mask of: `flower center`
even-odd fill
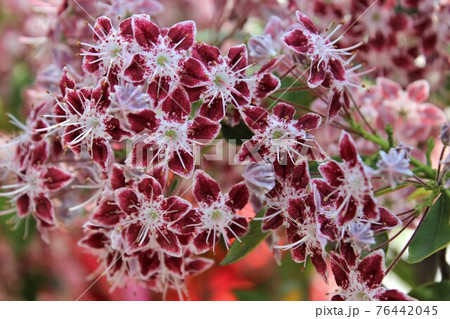
[[[222,212],[218,210],[216,210],[212,212],[211,216],[212,220],[216,221],[220,221],[222,217]]]
[[[157,64],[161,66],[165,66],[168,61],[167,57],[166,57],[162,55],[158,57],[157,60]]]
[[[281,138],[284,134],[282,132],[278,131],[277,131],[275,132],[274,132],[272,137],[273,139],[277,139]]]
[[[166,131],[165,135],[170,138],[175,138],[177,135],[175,131],[173,130],[170,130]]]

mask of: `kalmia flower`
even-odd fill
[[[130,36],[130,31],[134,18],[129,18],[122,21],[119,26],[119,30],[115,29],[110,19],[105,16],[100,16],[96,21],[93,28],[92,26],[94,44],[84,43],[81,44],[90,48],[87,50],[82,50],[83,60],[83,70],[88,73],[99,73],[100,76],[104,76],[108,82],[112,78],[116,78],[119,73],[127,66],[131,63],[133,56],[131,51],[133,47]],[[115,84],[116,80],[110,83]]]
[[[203,64],[206,69],[207,76],[209,80],[205,86],[198,92],[192,92],[204,101],[200,108],[199,114],[215,121],[220,121],[226,115],[226,106],[231,103],[238,109],[250,103],[250,91],[248,81],[252,81],[245,77],[245,70],[249,68],[248,62],[247,51],[245,45],[232,46],[225,57],[222,57],[218,48],[204,43],[197,43],[193,45],[192,56]]]
[[[286,33],[282,39],[289,48],[300,55],[308,57],[311,63],[308,85],[312,88],[319,86],[325,80],[327,73],[331,73],[333,77],[338,79],[342,78],[345,71],[343,64],[343,56],[351,55],[351,51],[359,47],[362,43],[357,44],[346,48],[337,48],[336,43],[343,38],[343,34],[334,40],[330,38],[341,28],[342,24],[337,26],[328,33],[321,34],[319,30],[310,18],[299,11],[296,12],[299,23],[294,29]]]
[[[263,222],[261,227],[263,231],[275,230],[282,226],[287,224],[292,217],[291,216],[297,216],[295,212],[290,212],[291,208],[295,210],[295,205],[291,207],[291,202],[307,196],[307,189],[310,179],[307,162],[303,160],[295,163],[288,159],[286,165],[276,162],[273,164],[275,175],[275,185],[264,197],[265,204],[268,208],[264,216],[260,218]]]
[[[202,170],[196,170],[194,177],[193,194],[199,205],[198,209],[190,212],[177,226],[181,229],[186,229],[188,226],[197,228],[195,237],[193,243],[196,253],[200,254],[214,248],[222,236],[226,246],[229,246],[233,237],[237,240],[248,231],[248,223],[245,217],[240,216],[236,213],[243,208],[247,203],[249,199],[249,193],[244,181],[233,186],[224,196],[218,183]]]
[[[326,157],[321,148],[315,141],[313,137],[307,132],[317,129],[321,123],[321,116],[311,113],[305,114],[294,121],[295,109],[291,106],[284,103],[280,103],[273,108],[273,115],[270,115],[264,108],[251,106],[243,108],[242,112],[244,121],[247,125],[255,134],[251,140],[245,142],[237,155],[238,162],[259,162],[264,159],[271,162],[280,161],[282,157],[288,156],[293,162],[296,157],[306,158],[307,157],[312,160],[322,160]]]
[[[189,57],[189,51],[195,40],[196,28],[194,21],[186,21],[178,23],[166,31],[161,31],[157,25],[150,21],[148,16],[134,16],[130,26],[132,32],[131,36],[135,39],[140,49],[133,58],[131,63],[124,71],[125,79],[133,83],[139,83],[146,81],[149,83],[148,92],[154,104],[157,105],[171,92],[182,83],[185,87],[194,88],[205,84],[208,79],[205,67],[198,60]]]
[[[388,153],[381,150],[379,153],[380,159],[377,164],[377,169],[376,173],[381,176],[388,180],[392,188],[396,188],[398,184],[404,181],[407,176],[412,176],[413,172],[409,168],[410,164],[409,162],[409,158],[404,149],[396,150],[398,149],[391,148]]]
[[[14,184],[3,185],[0,188],[6,192],[0,192],[0,197],[11,197],[10,202],[17,208],[2,213],[12,213],[17,210],[17,216],[21,219],[26,217],[31,214],[39,223],[45,227],[53,227],[56,222],[54,208],[50,196],[70,183],[73,178],[72,174],[54,166],[48,165],[29,165],[24,171],[13,167],[7,167],[7,175],[12,174],[16,180]]]
[[[327,240],[320,232],[316,218],[316,209],[314,197],[314,191],[308,196],[294,198],[290,200],[288,212],[289,216],[288,220],[287,235],[289,244],[274,247],[280,249],[290,249],[294,261],[298,263],[306,262],[308,255],[314,267],[321,277],[327,282],[327,265],[325,261],[326,255],[325,247]]]
[[[125,248],[131,252],[138,250],[149,249],[160,249],[166,254],[179,258],[182,254],[182,248],[176,232],[171,226],[181,218],[189,211],[191,207],[189,203],[177,197],[164,198],[160,184],[153,177],[145,177],[131,188],[120,188],[115,191],[115,197],[117,204],[124,216],[123,220],[118,226],[124,228],[123,234],[125,241]],[[104,206],[109,211],[112,207]],[[102,213],[98,212],[94,217]]]
[[[334,253],[331,254],[331,266],[336,282],[341,289],[340,292],[332,297],[332,301],[355,300],[362,300],[397,301],[409,301],[413,299],[395,289],[387,289],[381,286],[385,271],[385,260],[384,251],[379,250],[358,261],[350,259],[345,259],[341,256]]]
[[[198,116],[191,120],[188,119],[191,112],[191,106],[186,92],[181,88],[176,88],[162,103],[162,112],[159,116],[153,111],[146,109],[136,112],[130,112],[127,116],[132,131],[140,134],[134,137],[133,142],[133,149],[128,159],[129,164],[137,167],[162,166],[166,165],[172,172],[183,177],[189,177],[193,173],[195,161],[193,148],[194,144],[208,143],[219,134],[220,124],[202,116]]]
[[[56,104],[53,116],[48,115],[56,120],[57,124],[38,131],[45,131],[49,135],[63,127],[65,128],[64,132],[60,137],[65,148],[70,148],[75,154],[79,155],[82,150],[82,146],[87,146],[88,152],[93,161],[102,169],[106,170],[111,163],[113,155],[110,141],[120,141],[131,134],[125,130],[118,119],[109,114],[110,101],[109,98],[109,88],[107,84],[100,82],[94,89],[86,88],[79,89],[71,88],[66,88],[64,98],[62,102],[56,100]]]
[[[374,197],[372,191],[372,187],[369,176],[368,169],[364,164],[357,153],[355,144],[351,136],[347,133],[343,131],[340,138],[339,145],[339,152],[343,162],[342,164],[332,160],[319,166],[319,170],[325,180],[315,180],[315,184],[322,195],[323,207],[326,211],[327,217],[334,220],[340,228],[358,219],[371,220],[379,220],[379,211]]]

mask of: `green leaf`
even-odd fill
[[[410,245],[409,252],[408,263],[416,263],[422,260],[447,246],[450,241],[450,198],[444,191],[431,209]]]
[[[417,299],[421,301],[450,301],[450,281],[437,282],[439,283],[432,282],[415,288],[410,291],[409,295],[412,297]]]
[[[229,142],[238,145],[242,145],[245,140],[248,140],[252,138],[253,134],[245,124],[242,120],[240,123],[234,126],[233,127],[229,125],[222,122],[222,133],[224,138]]]
[[[244,236],[240,237],[241,243],[237,240],[233,243],[224,259],[218,264],[222,266],[231,264],[236,262],[240,260],[252,251],[259,244],[269,236],[269,232],[265,233],[261,231],[262,220],[254,220],[250,222],[250,231]],[[265,212],[265,209],[262,209],[256,216],[259,217],[263,216]]]

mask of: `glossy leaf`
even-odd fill
[[[447,246],[450,241],[450,197],[444,192],[434,204],[410,245],[408,261],[410,263],[416,263],[422,260]]]
[[[255,248],[264,240],[269,236],[270,232],[265,233],[261,231],[261,225],[262,221],[258,220],[254,220],[250,222],[250,231],[244,236],[240,238],[241,242],[235,240],[227,254],[220,264],[222,266],[234,263],[240,260],[248,254]],[[259,217],[264,216],[265,208],[256,215]]]

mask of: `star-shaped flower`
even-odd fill
[[[132,131],[139,134],[133,138],[133,149],[128,159],[128,163],[136,167],[167,166],[172,172],[183,177],[188,177],[192,175],[195,161],[193,148],[194,144],[206,144],[216,137],[220,129],[220,124],[202,116],[198,116],[191,120],[188,119],[191,112],[191,106],[187,94],[183,88],[178,88],[166,98],[162,104],[162,112],[159,116],[154,112],[148,109],[128,114],[128,119]]]
[[[283,158],[287,157],[294,162],[296,158],[308,158],[312,160],[323,160],[325,156],[324,152],[318,144],[308,132],[316,129],[320,126],[321,118],[318,114],[308,113],[294,120],[295,110],[292,106],[284,103],[278,103],[273,110],[273,115],[270,115],[264,108],[249,106],[242,109],[243,118],[248,127],[255,133],[251,140],[245,142],[237,155],[238,162],[259,162],[265,160],[272,162],[279,161]]]
[[[385,275],[385,258],[383,250],[379,250],[358,261],[348,261],[338,254],[331,253],[331,266],[337,285],[342,288],[339,293],[333,296],[331,300],[335,301],[352,300],[372,300],[387,301],[411,301],[413,299],[397,290],[393,289],[386,289],[380,285]]]

